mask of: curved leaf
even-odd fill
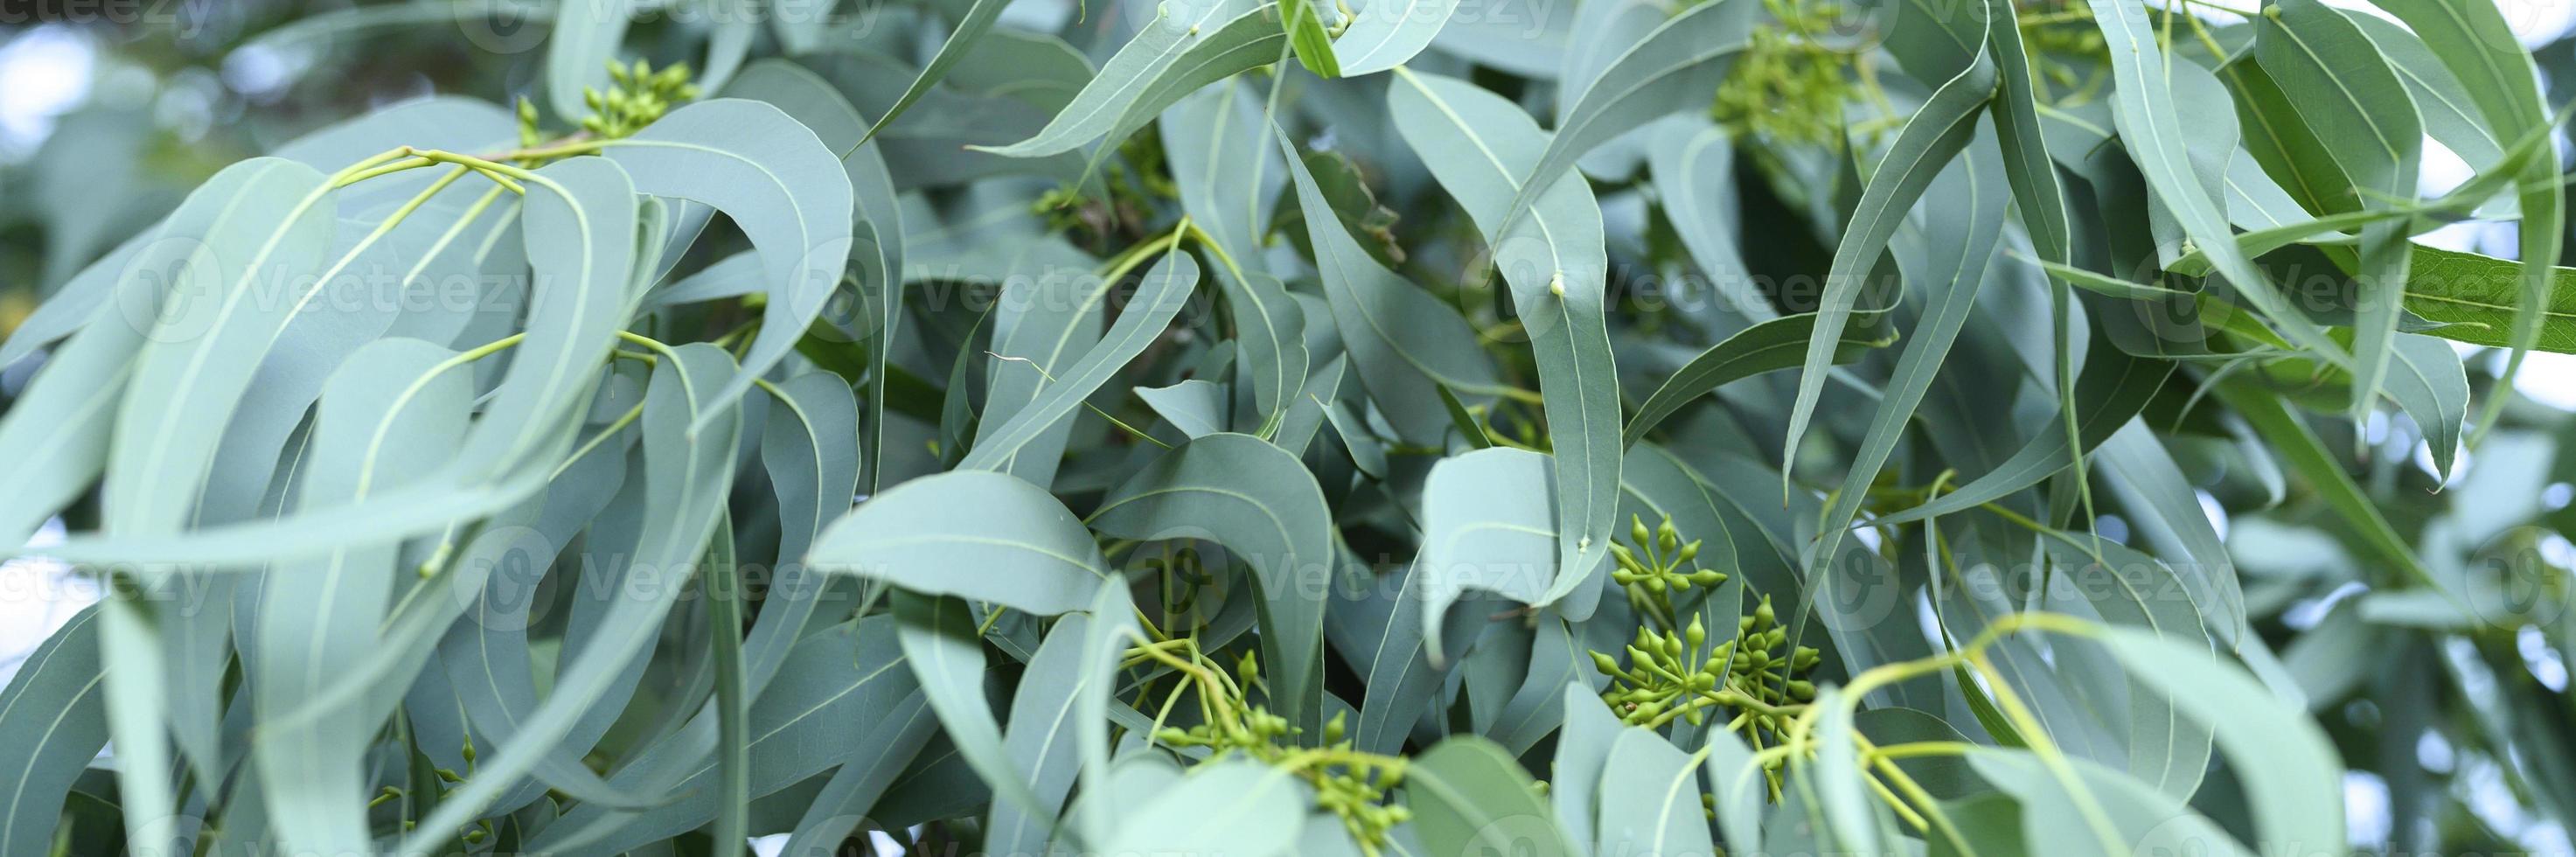
[[[1005,474],[963,470],[909,481],[874,497],[824,529],[806,560],[815,568],[881,581],[918,593],[948,595],[995,603],[1038,615],[1055,615],[1082,608],[1109,571],[1089,533],[1052,495]]]

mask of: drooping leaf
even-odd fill
[[[1749,43],[1762,6],[1742,0],[1722,0],[1691,5],[1620,54],[1579,94],[1532,167],[1524,173],[1513,199],[1501,210],[1501,225],[1488,227],[1488,233],[1505,231],[1545,194],[1555,193],[1556,179],[1595,146],[1648,121],[1688,107],[1700,106],[1733,66],[1733,57]]]
[[[1554,486],[1545,457],[1522,450],[1496,447],[1446,459],[1435,465],[1424,489],[1422,551],[1417,563],[1423,593],[1421,601],[1425,640],[1436,647],[1441,642],[1445,614],[1467,591],[1483,591],[1520,604],[1536,604],[1562,571],[1556,564],[1559,554],[1552,516]],[[1451,655],[1441,647],[1429,651],[1436,662]]]
[[[2327,150],[2364,195],[2365,207],[2383,207],[2413,197],[2419,175],[2424,133],[2421,114],[2400,79],[2356,23],[2315,0],[2286,0],[2267,9],[2257,25],[2256,54],[2309,125],[2327,142]],[[2353,351],[2356,366],[2353,405],[2356,416],[2374,405],[2387,372],[2398,323],[2401,291],[2412,259],[2404,222],[2391,219],[2363,230]]]
[[[1693,401],[1733,381],[1776,370],[1799,367],[1804,363],[1804,352],[1818,321],[1814,313],[1772,319],[1745,329],[1699,353],[1672,374],[1641,404],[1623,432],[1623,443],[1632,447],[1646,434]],[[1849,364],[1862,358],[1869,350],[1892,342],[1874,330],[1846,328],[1836,343],[1830,359],[1833,365]]]
[[[1295,455],[1247,434],[1217,433],[1198,437],[1151,462],[1105,496],[1089,522],[1106,534],[1142,540],[1200,538],[1216,541],[1250,567],[1261,590],[1261,637],[1270,704],[1278,714],[1313,731],[1321,725],[1322,623],[1334,554],[1330,511],[1312,475]]]
[[[837,152],[826,147],[814,133],[774,106],[741,99],[712,99],[677,109],[634,136],[612,141],[602,151],[635,177],[635,192],[692,200],[727,214],[752,241],[770,286],[761,329],[744,356],[742,373],[724,382],[715,403],[730,404],[795,348],[795,342],[822,312],[852,255],[854,191]]]
[[[2076,388],[2077,409],[2070,415],[2087,453],[2137,415],[2172,373],[2172,363],[2131,358],[2114,348],[2093,348]],[[1873,520],[1878,525],[1889,526],[1947,515],[2001,499],[2072,465],[2077,452],[2069,450],[2067,433],[2060,424],[2043,430],[2006,461],[1954,490],[1915,507]]]
[[[477,776],[454,788],[418,825],[407,846],[417,848],[477,817],[491,801],[559,750],[558,743],[626,671],[627,664],[651,643],[700,557],[723,510],[724,488],[731,483],[741,412],[720,398],[719,379],[738,371],[729,355],[709,344],[694,343],[680,347],[656,364],[642,414],[646,476],[676,484],[656,485],[626,586],[647,596],[613,599],[594,636],[560,670],[550,694],[477,769]]]
[[[1020,411],[978,443],[959,466],[965,470],[996,469],[1051,426],[1072,413],[1089,394],[1106,384],[1109,378],[1159,337],[1188,301],[1199,280],[1199,267],[1189,256],[1175,253],[1167,255],[1142,275],[1143,284],[1098,344],[1049,382]],[[1104,291],[1113,284],[1100,281],[1095,289]]]
[[[1820,398],[1834,352],[1864,289],[1869,288],[1870,274],[1903,219],[1948,162],[1965,148],[1975,132],[1975,120],[1995,91],[1997,74],[1988,49],[1981,41],[1976,60],[1945,83],[1907,123],[1872,176],[1835,251],[1808,343],[1796,401],[1789,415],[1782,476],[1785,491],[1811,416]]]
[[[915,479],[883,492],[823,529],[808,557],[809,564],[827,572],[850,574],[925,594],[950,595],[993,603],[1039,615],[1054,615],[1082,608],[1109,571],[1089,533],[1054,497],[1009,475],[978,471],[962,471]]]
[[[1415,757],[1407,769],[1403,799],[1413,812],[1415,828],[1426,849],[1438,854],[1522,853],[1548,857],[1584,853],[1556,824],[1536,785],[1507,752],[1483,738],[1463,736],[1452,738]]]
[[[1500,393],[1490,358],[1478,350],[1474,334],[1455,312],[1376,262],[1329,213],[1332,209],[1314,178],[1283,135],[1278,142],[1288,157],[1302,211],[1315,213],[1305,218],[1334,322],[1363,385],[1404,438],[1431,443],[1450,425],[1435,388],[1444,386],[1462,396],[1486,397]]]
[[[1171,4],[1101,67],[1099,74],[1037,134],[1013,144],[977,149],[1008,157],[1030,158],[1070,151],[1106,137],[1115,143],[1145,124],[1173,102],[1208,83],[1278,59],[1287,36],[1281,25],[1279,5],[1248,0],[1188,0]]]
[[[1607,553],[1619,478],[1619,410],[1611,381],[1617,377],[1603,310],[1608,269],[1599,209],[1581,177],[1568,177],[1535,198],[1529,214],[1516,226],[1503,227],[1507,211],[1522,189],[1515,178],[1537,162],[1547,138],[1525,114],[1500,97],[1460,81],[1400,70],[1389,89],[1389,106],[1398,127],[1435,176],[1483,228],[1496,265],[1511,288],[1539,368],[1542,402],[1549,424],[1556,486],[1555,526],[1559,534],[1559,574],[1536,603],[1542,607],[1569,598],[1566,615],[1578,620],[1589,616],[1592,592],[1580,590]],[[1477,152],[1478,158],[1446,157],[1455,152]]]

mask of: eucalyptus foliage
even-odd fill
[[[107,590],[26,660],[0,700],[0,854],[741,853],[753,836],[807,855],[896,844],[935,852],[1466,855],[2343,853],[2351,842],[2413,851],[2561,846],[2576,814],[2576,727],[2564,681],[2576,640],[2557,411],[2513,394],[2528,352],[2576,353],[2576,271],[2556,267],[2567,230],[2554,108],[2504,6],[2488,0],[1802,0],[1203,0],[886,4],[572,1],[377,4],[317,13],[243,42],[244,53],[458,27],[506,82],[372,108],[216,170],[126,238],[56,247],[49,292],[0,347],[12,387],[0,430],[0,544],[60,520],[65,536],[17,551],[62,560]],[[2510,222],[2520,261],[2433,246],[2431,231]],[[2365,772],[2387,800],[2348,820],[2347,786]],[[2443,155],[2470,168],[2456,188],[2423,180]]]

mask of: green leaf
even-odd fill
[[[1142,276],[1143,283],[1100,342],[1044,387],[1022,408],[988,436],[983,436],[959,466],[961,470],[998,469],[1041,434],[1071,414],[1091,394],[1162,335],[1171,322],[1186,305],[1200,278],[1198,264],[1185,254],[1168,253]],[[1095,282],[1090,300],[1095,301],[1115,284],[1104,280]]]
[[[2403,537],[2391,526],[2379,508],[2303,421],[2296,416],[2276,393],[2240,375],[2217,383],[2213,392],[2248,423],[2321,497],[2329,509],[2342,518],[2366,550],[2413,581],[2429,581],[2429,575]]]
[[[1747,287],[1754,282],[1738,243],[1742,215],[1733,178],[1735,157],[1730,133],[1712,121],[1668,121],[1650,138],[1647,151],[1650,174],[1663,211],[1693,262],[1734,312],[1753,322],[1768,321],[1780,315],[1766,297]]]
[[[1066,377],[1076,364],[1098,348],[1111,283],[1080,273],[1039,266],[1032,275],[1014,276],[1005,282],[993,316],[992,359],[985,366],[986,392],[970,449],[983,450],[1042,394]],[[1033,484],[1044,485],[1053,483],[1076,416],[1070,410],[1058,415],[1021,448],[1002,458],[1007,472]],[[1043,263],[1032,260],[1014,267],[1027,268]]]
[[[1311,800],[1310,791],[1287,770],[1247,759],[1226,759],[1202,765],[1154,794],[1120,791],[1119,798],[1134,802],[1114,832],[1102,838],[1097,851],[1104,854],[1223,854],[1261,857],[1289,853],[1296,841],[1305,807]]]
[[[860,463],[857,403],[845,379],[827,372],[808,372],[768,389],[774,405],[764,422],[759,455],[778,502],[779,565],[763,597],[759,616],[745,644],[749,694],[756,698],[796,643],[826,586],[826,576],[805,563],[806,554],[826,525],[847,508],[855,492]]]
[[[1106,764],[1106,707],[1120,657],[1125,652],[1121,634],[1134,635],[1133,608],[1121,586],[1106,583],[1091,615],[1069,613],[1050,629],[1014,692],[1003,746],[1019,778],[1028,783],[1042,809],[1060,809],[1085,764]],[[996,853],[1036,853],[1045,846],[1055,816],[1029,814],[1011,802],[994,805],[985,848]],[[1097,744],[1086,733],[1099,731]]]
[[[2130,357],[2113,348],[2091,348],[2075,392],[2077,408],[2071,415],[2084,452],[2104,441],[2145,407],[2173,371],[2172,363]],[[2062,421],[2041,432],[2003,463],[1952,491],[1913,508],[1872,519],[1875,525],[1892,526],[1946,515],[2003,499],[2074,464]]]
[[[1566,692],[1569,688],[1584,690],[1595,689],[1600,678],[1586,655],[1587,651],[1562,619],[1554,617],[1538,618],[1530,649],[1527,674],[1487,734],[1510,751],[1523,753],[1564,724]]]
[[[1089,522],[1107,535],[1142,540],[1184,538],[1209,539],[1224,545],[1235,558],[1249,564],[1261,589],[1261,643],[1270,703],[1277,713],[1320,737],[1322,678],[1322,624],[1334,556],[1332,518],[1321,490],[1298,457],[1248,434],[1219,433],[1202,436],[1158,457],[1105,496]]]
[[[775,794],[833,765],[858,765],[869,754],[901,751],[907,705],[918,705],[921,692],[898,641],[897,618],[879,615],[831,626],[800,641],[782,664],[775,681],[749,705],[743,759],[746,769],[745,793],[754,799]],[[719,784],[724,763],[705,754],[715,730],[703,719],[641,751],[609,780],[613,786],[631,789],[655,788],[667,781],[675,802],[638,813],[622,813],[589,804],[573,807],[528,842],[531,849],[579,849],[600,853],[624,852],[701,827],[737,803]]]
[[[2525,51],[2499,8],[2478,4],[2454,4],[2416,0],[2374,0],[2379,7],[2401,18],[2458,79],[2498,141],[2520,140],[2535,134],[2549,135],[2554,124],[2529,52]],[[2518,247],[2523,260],[2515,313],[2506,342],[2514,351],[2502,376],[2509,384],[2529,349],[2545,347],[2551,322],[2543,307],[2554,305],[2553,270],[2566,237],[2563,230],[2565,191],[2555,157],[2532,158],[2518,172],[2519,202]],[[2505,397],[2492,398],[2481,426],[2492,424]],[[2417,279],[2408,280],[2409,308],[2416,309]],[[2419,248],[2416,264],[2426,263]]]
[[[860,141],[874,138],[900,117],[968,55],[985,35],[990,32],[1004,10],[1010,4],[1009,0],[974,0],[958,20],[936,52],[895,101],[866,131]]]
[[[725,489],[731,482],[741,413],[720,400],[717,379],[738,371],[728,354],[713,345],[692,342],[657,362],[642,413],[646,474],[660,477],[640,531],[644,535],[623,585],[645,596],[613,598],[586,645],[560,668],[550,694],[510,737],[496,739],[501,748],[478,762],[476,775],[452,790],[405,841],[406,851],[420,848],[473,819],[495,799],[559,750],[559,743],[627,671],[627,665],[655,639],[724,510]]]
[[[2115,89],[2114,116],[2120,139],[2158,199],[2197,248],[2210,253],[2216,271],[2292,342],[2330,362],[2347,363],[2350,355],[2290,307],[2235,245],[2223,201],[2212,196],[2186,149],[2167,57],[2160,50],[2141,0],[2108,0],[2089,6],[2109,48]]]
[[[2424,121],[2402,82],[2362,30],[2339,12],[2313,0],[2281,0],[2257,20],[2256,55],[2360,191],[2366,208],[2382,208],[2414,197],[2420,168]],[[2411,253],[2404,221],[2387,220],[2363,229],[2353,353],[2356,364],[2353,407],[2356,418],[2375,404],[2388,370]]]
[[[2241,855],[2247,853],[2215,823],[2177,799],[2086,759],[2069,760],[2068,764],[2090,793],[2103,798],[2094,805],[2100,816],[2088,816],[2086,806],[2070,796],[2068,788],[2032,753],[1978,747],[1966,757],[1978,774],[2019,802],[2018,826],[2009,837],[2011,843],[2049,842],[2053,853],[2123,855],[2147,852],[2185,850],[2206,855]],[[2099,818],[2104,827],[2095,827],[2091,818]]]
[[[1871,177],[1835,251],[1818,305],[1816,325],[1809,338],[1795,403],[1789,415],[1782,472],[1784,494],[1788,488],[1799,450],[1840,341],[1863,290],[1870,287],[1871,272],[1905,217],[1941,171],[1973,139],[1976,118],[1996,90],[1996,69],[1982,41],[1975,61],[1943,84],[1906,124]]]
[[[718,787],[710,793],[719,802],[711,832],[717,857],[740,857],[747,839],[748,815],[753,794],[751,753],[753,728],[747,721],[750,706],[741,626],[744,620],[741,599],[746,595],[734,552],[730,514],[720,517],[715,542],[701,585],[709,601],[708,616],[711,658],[715,663],[715,705],[718,709]]]
[[[1015,144],[974,149],[1013,158],[1037,157],[1070,151],[1105,137],[1114,144],[1148,122],[1175,101],[1209,83],[1279,59],[1286,38],[1275,4],[1241,0],[1174,0],[1101,67],[1099,74],[1039,132]]]
[[[1004,748],[1001,732],[984,694],[985,653],[974,616],[966,602],[953,598],[898,592],[891,597],[899,621],[898,642],[943,730],[967,763],[995,793],[1032,818],[1053,818],[1053,811],[1045,805]]]
[[[796,824],[784,853],[804,854],[833,847],[855,832],[872,808],[937,731],[937,721],[918,692],[869,725],[858,740],[849,747],[836,770]]]
[[[1425,640],[1427,622],[1422,606],[1427,579],[1418,560],[1397,572],[1393,596],[1380,633],[1370,638],[1365,660],[1354,658],[1354,667],[1365,672],[1366,693],[1351,733],[1355,747],[1365,752],[1388,753],[1398,752],[1415,722],[1430,707],[1448,675],[1447,664],[1434,659],[1432,652],[1463,648],[1473,640],[1474,625],[1450,629],[1437,644]]]
[[[2443,326],[2428,332],[2433,336],[2492,347],[2513,347],[2516,325],[2528,320],[2537,324],[2536,338],[2529,340],[2534,349],[2557,353],[2576,353],[2576,269],[2556,267],[2547,270],[2547,290],[2536,294],[2530,289],[2523,264],[2509,260],[2418,245],[2411,249],[2415,257],[2406,285],[2406,310]]]
[[[1597,791],[1598,843],[1594,853],[1690,854],[1713,853],[1709,827],[1699,799],[1698,759],[1682,752],[1650,729],[1622,729],[1611,746]]]
[[[1137,387],[1133,392],[1164,421],[1192,439],[1227,430],[1226,388],[1217,382],[1191,378],[1168,387],[1155,388]]]
[[[68,334],[71,338],[53,351],[0,419],[0,464],[13,489],[0,499],[0,535],[21,544],[43,522],[88,490],[105,469],[121,404],[139,352],[152,343],[149,335],[166,291],[176,282],[221,276],[208,245],[224,212],[241,208],[284,211],[305,189],[275,162],[251,160],[214,175],[163,222],[82,273],[33,314],[9,339],[10,363],[55,336]],[[43,321],[59,307],[58,325]],[[195,493],[171,489],[173,497]]]
[[[2233,666],[2210,666],[2205,649],[2141,630],[2111,628],[2098,639],[2135,677],[2172,701],[2174,706],[2209,731],[2241,780],[2251,807],[2259,845],[2302,847],[2299,843],[2339,842],[2344,831],[2343,768],[2325,734],[2296,708],[2283,705],[2249,674]]]
[[[1497,445],[1495,440],[1467,405],[1445,386],[1438,386],[1437,391],[1440,395],[1443,406],[1449,414],[1452,426],[1469,446],[1476,449],[1490,448]]]
[[[1819,318],[1812,313],[1767,320],[1741,331],[1698,354],[1670,375],[1638,408],[1623,433],[1623,443],[1631,446],[1683,407],[1733,381],[1773,371],[1802,366],[1805,349]],[[1871,349],[1893,343],[1893,338],[1879,336],[1877,331],[1845,328],[1830,358],[1835,366],[1859,361]],[[1875,312],[1864,316],[1875,320]]]
[[[567,420],[575,419],[597,383],[597,367],[613,347],[615,332],[632,305],[628,284],[634,263],[638,222],[634,187],[624,169],[605,159],[572,159],[540,169],[530,183],[548,192],[532,195],[525,209],[523,233],[534,276],[526,339],[512,350],[510,369],[503,375],[492,406],[483,410],[458,456],[461,479],[498,481],[508,471],[531,467]]]
[[[1395,68],[1419,54],[1441,33],[1456,9],[1457,0],[1404,0],[1399,4],[1391,1],[1362,3],[1331,47],[1339,57],[1340,75],[1355,77]]]
[[[1831,574],[1840,564],[1833,562],[1870,486],[1892,455],[1974,309],[1988,277],[2009,198],[2004,161],[1998,148],[1980,143],[1942,172],[1928,189],[1933,199],[1924,221],[1924,270],[1917,275],[1927,293],[1924,309],[1884,388],[1880,403],[1838,489],[1833,493],[1806,565],[1817,574]]]
[[[899,198],[879,144],[868,139],[869,125],[829,82],[803,67],[779,60],[762,60],[745,69],[725,93],[771,103],[809,129],[830,150],[837,153],[856,199],[854,232],[849,247],[857,272],[861,315],[825,319],[851,332],[888,343],[895,335],[904,265],[904,223]],[[868,415],[863,442],[863,464],[869,465],[869,491],[883,487],[874,465],[884,460],[885,409],[890,391],[889,348],[870,348]]]
[[[619,59],[618,53],[633,14],[631,0],[604,0],[600,2],[558,3],[544,62],[546,90],[556,117],[581,117],[591,113],[584,101],[584,89],[607,90],[611,82],[605,66]]]
[[[771,104],[721,97],[680,107],[634,136],[608,142],[602,152],[635,176],[635,192],[691,200],[720,210],[740,228],[759,253],[769,290],[761,328],[744,357],[742,372],[725,383],[714,404],[729,405],[786,356],[824,309],[853,252],[855,193],[838,155],[803,125]],[[721,412],[709,411],[704,418],[714,420]]]
[[[103,680],[96,608],[77,612],[22,661],[0,696],[0,766],[0,807],[0,851],[31,854],[44,853],[52,842],[66,792],[109,740],[101,686]]]
[[[2447,482],[2453,473],[2453,463],[2460,445],[2471,393],[2461,359],[2446,342],[2427,336],[2400,333],[2393,345],[2391,371],[2382,390],[2416,422],[2433,460],[2436,476]]]
[[[1328,79],[1343,76],[1331,36],[1314,4],[1315,0],[1279,0],[1282,27],[1301,65],[1321,77]]]
[[[1733,67],[1734,57],[1749,43],[1762,11],[1761,4],[1736,0],[1692,4],[1621,53],[1578,94],[1533,167],[1527,170],[1512,200],[1502,209],[1499,225],[1487,227],[1487,234],[1510,234],[1510,227],[1545,194],[1558,193],[1556,179],[1593,147],[1661,116],[1706,104],[1706,100]]]
[[[1263,141],[1267,127],[1257,89],[1236,77],[1182,99],[1165,112],[1160,123],[1166,157],[1186,213],[1215,240],[1216,280],[1223,293],[1239,353],[1238,378],[1249,378],[1261,427],[1274,427],[1297,400],[1313,361],[1301,334],[1308,320],[1280,280],[1264,272],[1259,256],[1267,226],[1266,217],[1287,174],[1275,151]]]
[[[2152,512],[2128,516],[2136,539],[2168,559],[2193,603],[2199,605],[2207,627],[2224,643],[2233,648],[2250,633],[2244,595],[2232,557],[2202,507],[2194,487],[2170,453],[2141,420],[2117,430],[2096,449],[2096,464],[2123,508]]]
[[[1287,156],[1308,233],[1335,324],[1363,386],[1400,435],[1412,442],[1435,444],[1451,425],[1436,390],[1443,386],[1463,396],[1487,397],[1502,393],[1490,358],[1479,348],[1475,333],[1455,311],[1372,259],[1334,217],[1320,187],[1283,135],[1278,143]]]
[[[1542,607],[1573,596],[1565,611],[1570,618],[1585,619],[1598,592],[1581,589],[1607,554],[1617,498],[1621,453],[1615,365],[1603,314],[1608,268],[1599,208],[1581,176],[1567,176],[1536,198],[1527,219],[1505,228],[1505,215],[1522,188],[1515,178],[1538,160],[1548,138],[1524,112],[1498,96],[1463,82],[1399,69],[1389,89],[1388,106],[1397,127],[1436,178],[1483,229],[1495,263],[1509,285],[1538,366],[1544,412],[1548,420],[1555,482],[1555,526],[1559,534],[1558,576],[1536,603]],[[1480,157],[1450,156],[1465,151]]]
[[[823,571],[850,574],[925,594],[949,595],[1003,605],[1037,615],[1049,616],[1080,609],[1110,572],[1091,536],[1060,502],[1044,491],[1005,474],[961,470],[912,480],[877,495],[823,530],[807,560]]]
[[[1549,808],[1528,775],[1510,755],[1488,740],[1472,736],[1453,737],[1414,757],[1406,769],[1402,800],[1413,812],[1415,830],[1429,854],[1525,854],[1534,857],[1559,857],[1584,853],[1552,819]],[[1698,810],[1695,797],[1691,802],[1694,814]]]
[[[454,352],[415,340],[387,339],[362,349],[333,376],[323,392],[299,493],[300,503],[316,506],[360,502],[371,492],[431,478],[456,453],[472,409],[473,389],[467,374],[439,371]],[[357,545],[305,562],[280,565],[261,592],[254,643],[260,669],[249,676],[259,722],[300,707],[366,659],[391,601],[401,545],[389,542]],[[254,742],[253,757],[266,784],[265,798],[277,829],[297,847],[332,850],[368,847],[364,757],[386,709],[369,707],[324,712],[295,730],[300,740]]]
[[[1588,687],[1568,683],[1558,695],[1563,725],[1557,736],[1556,751],[1552,761],[1549,797],[1553,807],[1553,817],[1570,842],[1591,842],[1596,840],[1598,787],[1606,776],[1622,776],[1604,770],[1614,744],[1628,729]]]
[[[116,413],[101,488],[101,528],[112,537],[153,536],[178,532],[186,523],[221,437],[203,427],[225,425],[273,340],[292,317],[300,299],[319,287],[309,276],[322,268],[332,237],[332,191],[324,175],[300,164],[262,157],[234,166],[244,176],[206,201],[227,208],[224,216],[208,211],[203,234],[166,232],[159,243],[177,242],[167,250],[148,249],[148,258],[166,265],[130,271],[128,277],[166,277],[166,292],[155,295],[136,287],[119,287],[120,298],[141,300],[108,322],[146,328]]]
[[[1421,607],[1427,642],[1439,647],[1445,613],[1468,591],[1484,591],[1521,604],[1535,604],[1560,573],[1550,499],[1555,490],[1546,456],[1517,449],[1497,447],[1442,459],[1434,466],[1423,490],[1421,555],[1416,560],[1423,590]],[[1449,656],[1444,647],[1429,650],[1435,663]]]

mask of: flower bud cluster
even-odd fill
[[[631,67],[612,61],[608,66],[614,84],[606,93],[590,87],[584,87],[584,103],[592,113],[579,122],[583,130],[602,138],[622,138],[633,134],[661,118],[675,104],[697,99],[700,89],[690,82],[691,71],[684,62],[655,71],[645,60],[637,59]],[[522,126],[528,122],[529,109],[522,106]]]
[[[1210,762],[1237,753],[1268,765],[1289,769],[1315,789],[1317,808],[1334,813],[1366,854],[1375,855],[1388,845],[1391,829],[1411,819],[1409,807],[1387,804],[1387,792],[1402,783],[1403,759],[1358,752],[1348,736],[1347,711],[1338,712],[1324,725],[1321,748],[1298,747],[1294,739],[1304,732],[1284,718],[1219,687],[1219,692],[1211,695],[1212,715],[1207,722],[1186,728],[1166,727],[1154,732],[1155,742],[1174,747],[1203,747],[1211,749]],[[1248,652],[1237,664],[1235,688],[1250,688],[1260,683],[1258,660]]]

